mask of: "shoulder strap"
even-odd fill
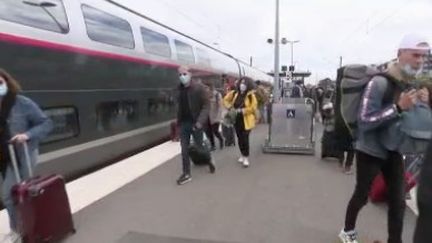
[[[398,98],[401,92],[401,91],[398,87],[397,80],[393,77],[390,75],[386,73],[380,73],[375,76],[380,76],[386,79],[387,81],[387,87],[383,97],[383,101],[390,102],[395,102]]]

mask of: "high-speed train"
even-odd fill
[[[47,173],[61,173],[70,179],[92,168],[99,167],[110,161],[166,139],[169,134],[169,123],[175,118],[176,110],[175,91],[178,84],[177,66],[188,65],[194,70],[195,74],[214,82],[217,87],[222,87],[222,75],[230,80],[244,76],[253,80],[259,80],[270,83],[273,78],[266,74],[239,61],[233,57],[150,18],[109,0],[0,0],[0,67],[8,71],[19,81],[23,88],[23,94],[37,102],[55,124],[54,130],[42,144],[38,170]]]

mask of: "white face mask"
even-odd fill
[[[6,83],[2,83],[4,84],[0,84],[0,97],[2,97],[6,95],[8,91],[8,87],[7,87]]]
[[[409,77],[416,77],[420,72],[421,74],[422,68],[420,68],[417,70],[412,68],[411,65],[407,64],[406,64],[402,67],[402,71],[405,72],[403,73]]]
[[[246,85],[242,83],[241,85],[240,83],[240,91],[243,92],[247,90],[247,86]]]
[[[189,75],[181,75],[180,78],[181,83],[186,86],[189,85],[191,78],[191,76]]]

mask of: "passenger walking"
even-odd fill
[[[417,98],[416,90],[405,90],[406,86],[415,79],[416,74],[421,70],[426,55],[430,49],[426,39],[415,35],[406,35],[399,46],[397,62],[391,64],[386,72],[386,76],[381,75],[373,77],[366,87],[360,104],[356,145],[357,155],[357,173],[355,190],[347,208],[345,225],[339,235],[342,242],[347,243],[358,243],[355,228],[357,217],[360,211],[367,203],[372,182],[379,172],[383,174],[388,190],[388,243],[402,243],[402,232],[405,207],[405,194],[404,167],[402,156],[399,152],[387,149],[380,135],[388,129],[389,124],[400,121],[402,113],[406,112],[415,105]],[[391,97],[386,99],[387,89],[393,88],[390,92]]]
[[[235,128],[238,140],[239,147],[241,154],[240,158],[238,160],[239,163],[242,163],[245,168],[250,166],[249,159],[249,149],[250,143],[249,138],[251,130],[255,127],[256,119],[255,114],[257,107],[257,101],[253,89],[253,84],[251,81],[241,78],[237,84],[236,90],[229,92],[224,98],[224,105],[231,113],[235,113]]]
[[[304,96],[303,88],[302,86],[302,82],[300,81],[295,81],[294,86],[292,89],[290,98],[303,98]]]
[[[0,139],[1,143],[0,150],[0,169],[3,180],[2,189],[2,198],[8,214],[11,232],[5,237],[11,242],[16,242],[19,238],[19,234],[17,226],[17,214],[12,197],[11,192],[12,187],[18,182],[14,172],[8,148],[8,143],[22,144],[27,143],[31,166],[35,167],[37,162],[39,142],[45,138],[52,129],[52,122],[32,100],[19,94],[20,90],[20,86],[14,78],[4,70],[0,69]],[[22,164],[19,167],[19,173],[23,179],[28,179],[30,175],[28,173],[28,168]],[[17,147],[17,156],[18,162],[25,161],[25,154],[21,147]]]
[[[210,97],[210,106],[208,123],[205,132],[210,141],[212,151],[216,150],[215,141],[215,136],[219,139],[219,148],[223,150],[224,144],[223,138],[220,133],[219,128],[222,118],[223,100],[221,93],[214,88],[214,83],[210,82],[205,82],[209,90],[208,90]]]
[[[188,152],[191,137],[192,135],[195,145],[201,149],[199,150],[204,150],[203,143],[203,130],[208,122],[208,119],[210,107],[210,102],[209,95],[204,85],[197,81],[192,79],[192,75],[188,67],[181,66],[178,70],[179,78],[180,82],[179,86],[178,107],[177,121],[180,128],[180,139],[183,171],[182,175],[178,178],[177,183],[178,185],[182,185],[191,181],[192,180],[191,173],[191,167],[190,158]],[[210,160],[208,164],[211,173],[214,173],[216,169],[213,160]]]
[[[269,100],[269,98],[265,90],[262,86],[261,81],[259,81],[259,80],[255,82],[256,87],[255,88],[255,95],[257,100],[259,115],[259,117],[257,117],[258,121],[258,123],[266,123],[266,120],[265,107],[267,104]]]

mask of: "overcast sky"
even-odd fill
[[[310,82],[327,77],[334,78],[339,64],[339,56],[343,56],[343,63],[380,63],[391,59],[395,57],[398,44],[405,33],[420,33],[432,41],[432,0],[280,0],[280,29],[281,37],[285,37],[290,40],[300,40],[300,43],[294,45],[294,62],[298,70],[308,70],[312,72]],[[265,71],[274,70],[274,46],[266,43],[267,38],[274,38],[275,22],[275,0],[116,0],[144,14],[216,47],[247,62],[252,55],[255,66]],[[290,45],[283,45],[281,49],[281,66],[291,63]]]

